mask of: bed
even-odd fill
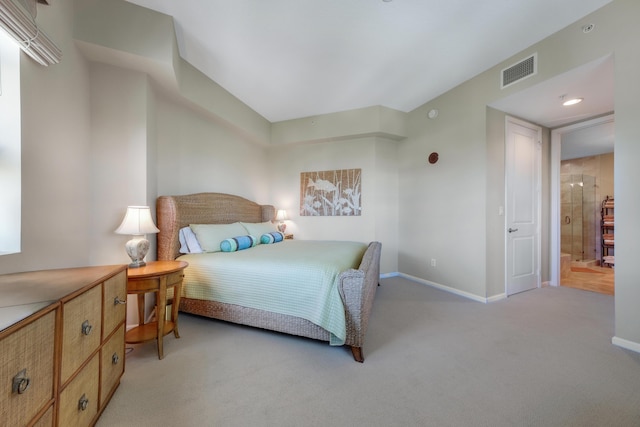
[[[364,362],[363,344],[379,279],[381,242],[371,242],[360,247],[355,264],[338,272],[333,287],[326,293],[331,293],[333,298],[339,298],[338,302],[333,301],[328,318],[329,326],[321,326],[315,321],[308,320],[309,316],[288,312],[275,311],[243,300],[235,301],[230,297],[218,297],[215,291],[205,292],[189,291],[191,285],[196,286],[201,284],[203,275],[220,270],[221,263],[216,267],[200,267],[200,261],[207,257],[228,256],[232,254],[195,254],[181,255],[180,230],[193,224],[257,224],[271,222],[275,216],[275,208],[270,205],[261,205],[238,196],[220,193],[198,193],[178,196],[162,196],[157,199],[157,216],[158,228],[157,259],[162,260],[185,259],[191,264],[186,270],[179,310],[183,312],[328,342],[333,345],[342,345],[350,347],[354,360]],[[241,259],[260,252],[291,249],[302,254],[312,242],[287,240],[274,245],[258,245],[244,251],[233,252],[233,256]],[[254,295],[254,300],[279,299],[282,293],[275,298],[266,284],[260,283],[260,287],[254,286],[263,294]],[[286,261],[290,255],[270,255],[279,261],[278,268],[286,275]],[[317,241],[318,245],[329,245],[320,252],[333,252],[332,242]],[[344,330],[333,326],[336,317],[344,319]],[[295,286],[301,289],[306,282]],[[216,289],[220,284],[210,283]],[[337,304],[341,309],[335,310]],[[295,307],[298,303],[290,303]]]

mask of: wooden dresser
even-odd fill
[[[91,426],[95,423],[116,389],[124,372],[124,366],[127,268],[123,265],[62,269],[0,275],[0,421],[6,426]]]

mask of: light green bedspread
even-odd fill
[[[279,243],[258,246],[240,251],[182,255],[179,259],[189,262],[189,266],[185,271],[182,296],[194,299],[218,301],[303,318],[331,332],[330,345],[343,345],[346,337],[345,311],[338,289],[338,277],[341,272],[352,268],[357,269],[368,245],[359,242],[286,240]]]

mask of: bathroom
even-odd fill
[[[569,272],[586,271],[591,268],[600,266],[602,257],[602,231],[601,224],[602,216],[601,209],[603,200],[608,197],[613,198],[614,156],[612,152],[593,156],[570,159],[561,161],[561,257],[563,282]]]

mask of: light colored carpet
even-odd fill
[[[154,342],[135,346],[126,359],[126,371],[120,386],[96,426],[494,426],[640,426],[640,355],[612,345],[614,313],[613,297],[569,288],[545,288],[526,292],[492,304],[483,304],[400,278],[383,279],[377,293],[367,336],[364,365],[354,362],[348,350],[316,341],[180,314],[180,340],[168,335],[164,345],[165,358],[158,361]]]

